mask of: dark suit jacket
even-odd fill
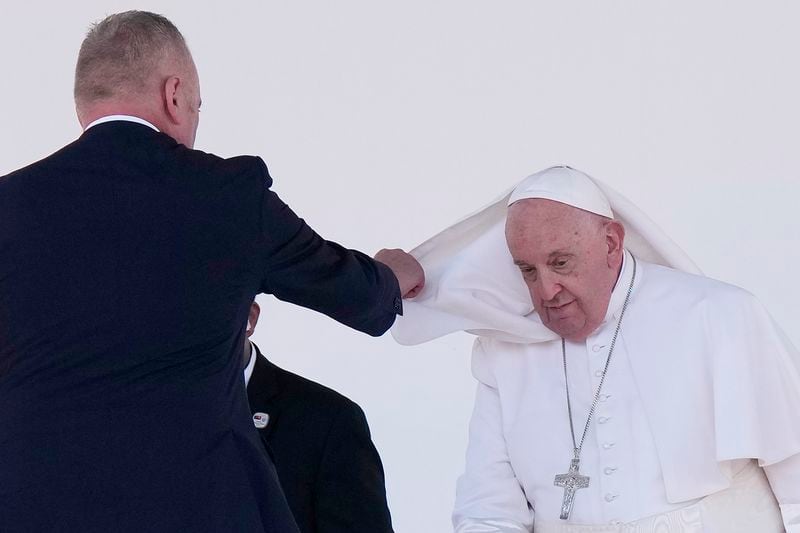
[[[263,356],[254,344],[256,360],[247,390],[251,411],[269,414],[268,426],[258,430],[265,445],[273,456],[281,485],[302,533],[392,533],[392,525],[385,494],[384,475],[380,457],[372,442],[365,415],[358,405],[333,390],[277,367]]]
[[[378,336],[391,326],[400,305],[398,284],[388,267],[320,238],[269,189],[272,181],[262,160],[253,156],[224,159],[188,148],[144,125],[113,121],[92,127],[73,143],[40,162],[0,178],[0,532],[24,531],[139,532],[147,531],[240,532],[293,532],[297,530],[250,416],[241,374],[244,327],[253,296],[260,291],[320,311],[353,328]]]

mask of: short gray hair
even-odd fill
[[[111,15],[91,26],[80,48],[75,74],[74,97],[78,105],[135,93],[144,89],[161,62],[168,54],[177,53],[188,61],[191,57],[186,42],[177,27],[164,16],[150,12],[133,10]]]

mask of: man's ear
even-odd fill
[[[606,242],[608,250],[607,256],[608,266],[613,268],[616,267],[621,259],[624,249],[625,228],[620,222],[613,220],[606,224]]]
[[[260,306],[254,301],[251,305],[249,311],[246,332],[247,337],[250,337],[253,333],[257,324],[260,314]]]
[[[180,124],[181,120],[179,112],[179,107],[184,103],[180,101],[182,97],[181,92],[182,88],[180,78],[176,76],[171,76],[164,82],[163,89],[163,100],[165,113],[170,121],[175,124]]]

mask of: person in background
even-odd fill
[[[280,483],[301,533],[392,533],[392,522],[386,499],[384,473],[379,455],[372,441],[364,412],[357,404],[335,391],[276,366],[249,340],[259,320],[260,306],[253,301],[249,313],[244,353],[244,375],[253,421],[266,448],[273,458]]]

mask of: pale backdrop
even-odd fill
[[[265,158],[275,179],[275,190],[325,236],[372,254],[383,246],[409,248],[486,202],[531,172],[556,163],[568,163],[613,185],[657,221],[711,276],[746,287],[762,299],[796,344],[800,342],[798,263],[800,78],[798,66],[800,7],[794,2],[600,2],[468,1],[340,2],[233,1],[222,3],[143,1],[137,4],[117,1],[0,3],[0,45],[3,72],[0,87],[0,175],[45,156],[79,135],[71,99],[72,70],[87,23],[110,13],[135,7],[165,13],[184,31],[200,70],[204,104],[196,147],[222,155],[257,154]],[[304,310],[260,296],[264,310],[255,341],[279,364],[338,389],[364,406],[385,465],[388,493],[398,533],[448,532],[454,482],[461,469],[474,386],[469,373],[470,338],[462,333],[416,348],[401,348],[388,336],[373,340]]]

